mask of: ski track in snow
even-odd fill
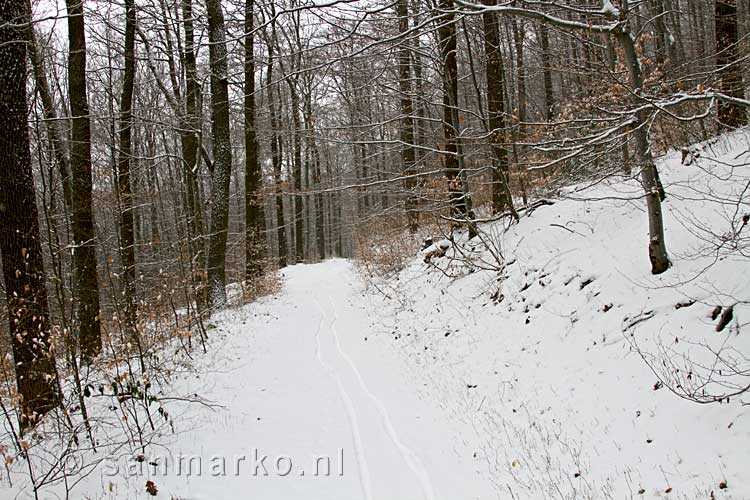
[[[320,335],[323,323],[326,318],[326,313],[316,298],[316,302],[321,312],[321,318],[316,333],[316,357],[318,361],[324,368],[331,378],[335,380],[338,392],[346,407],[349,424],[351,429],[353,442],[355,443],[355,454],[360,475],[360,483],[363,495],[366,500],[372,500],[372,489],[369,469],[364,452],[359,424],[354,406],[350,396],[346,391],[341,380],[340,376],[332,366],[324,361],[321,354],[321,350]]]
[[[435,500],[435,495],[431,481],[427,472],[416,454],[400,440],[385,406],[369,389],[355,363],[352,359],[342,348],[339,339],[336,323],[339,318],[333,298],[329,294],[328,298],[330,302],[333,313],[333,319],[330,326],[335,345],[338,353],[349,365],[355,376],[361,389],[376,406],[381,417],[381,422],[385,429],[391,441],[396,447],[409,468],[418,479],[423,491],[424,498],[428,500]],[[322,306],[318,303],[319,306],[323,312]]]

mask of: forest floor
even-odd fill
[[[387,277],[369,276],[366,267],[342,259],[284,269],[282,291],[254,302],[213,316],[208,355],[196,356],[194,368],[175,378],[172,394],[198,394],[208,405],[174,401],[169,406],[173,428],[164,428],[143,457],[119,450],[81,479],[72,498],[150,498],[146,484],[162,498],[213,500],[246,498],[324,500],[620,499],[743,500],[750,498],[750,395],[726,396],[750,384],[750,337],[749,333],[750,259],[743,229],[731,223],[750,211],[746,191],[750,181],[750,152],[745,134],[696,148],[702,158],[684,166],[677,151],[659,161],[668,196],[665,206],[666,239],[674,267],[660,277],[649,274],[646,219],[636,180],[621,180],[567,189],[554,205],[541,207],[508,229],[500,222],[483,226],[483,238],[494,241],[493,248],[457,237],[446,256],[427,264],[416,251],[400,271]],[[0,487],[0,498],[33,498],[21,469],[13,470],[14,488]],[[41,498],[63,498],[63,484],[41,492]],[[716,328],[731,305],[733,316],[719,332]]]

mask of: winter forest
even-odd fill
[[[4,293],[0,299],[0,498],[340,499],[344,500],[601,499],[750,499],[750,338],[750,0],[0,0],[0,252]]]

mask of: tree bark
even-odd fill
[[[414,145],[414,131],[411,75],[409,46],[406,39],[409,28],[408,5],[407,0],[398,0],[396,4],[396,13],[398,17],[398,28],[400,35],[405,38],[400,39],[398,51],[398,74],[401,114],[399,126],[399,134],[401,154],[401,170],[405,176],[404,187],[406,194],[404,203],[409,232],[413,234],[418,230],[419,222],[418,213],[416,209],[416,182],[413,176],[416,170],[416,157]]]
[[[197,77],[196,58],[194,44],[194,30],[192,0],[182,0],[184,36],[183,60],[186,79],[185,108],[182,129],[180,133],[180,138],[183,162],[186,181],[187,211],[188,227],[190,231],[189,246],[193,284],[195,288],[198,302],[201,307],[207,306],[207,292],[202,267],[199,263],[203,263],[204,245],[204,228],[201,195],[198,183],[198,172],[200,164],[200,85]]]
[[[448,191],[453,217],[459,218],[468,222],[470,218],[467,196],[460,168],[458,141],[459,128],[458,109],[458,90],[457,41],[454,10],[455,6],[453,0],[441,0],[440,7],[442,13],[437,19],[439,26],[437,31],[438,35],[441,57],[443,92],[443,104],[444,160],[445,174],[448,181]],[[473,226],[469,223],[470,235],[473,235]]]
[[[715,0],[715,10],[716,58],[718,78],[718,86],[721,92],[731,97],[744,98],[741,64],[739,58],[737,11],[736,0]],[[718,107],[718,118],[720,126],[724,130],[737,128],[747,124],[746,111],[738,104],[731,102],[719,100]]]
[[[20,426],[22,433],[32,427],[41,417],[58,403],[59,398],[54,360],[50,351],[48,306],[31,159],[28,125],[28,110],[26,92],[26,42],[29,37],[24,24],[29,21],[25,2],[4,0],[0,2],[0,63],[4,67],[0,74],[0,247],[7,304],[10,336],[18,392],[21,398]]]
[[[271,137],[270,135],[272,164],[275,190],[276,217],[278,252],[278,262],[279,268],[287,267],[287,244],[286,231],[284,219],[283,192],[281,181],[282,159],[281,141],[278,130],[278,119],[274,99],[273,84],[274,50],[276,38],[275,24],[272,20],[271,25],[272,33],[268,45],[268,66],[266,74],[266,86],[268,93],[268,103],[270,119]],[[276,15],[273,9],[271,14]]]
[[[226,302],[226,274],[225,269],[228,226],[229,192],[232,158],[229,119],[228,75],[226,37],[224,18],[220,0],[206,0],[208,22],[209,56],[211,71],[211,103],[212,125],[213,170],[211,178],[211,213],[208,255],[207,259],[208,303],[210,307],[222,307]]]
[[[122,282],[124,305],[125,309],[123,317],[128,334],[137,339],[136,324],[135,279],[135,243],[134,239],[133,200],[130,178],[130,162],[132,155],[132,105],[136,67],[135,54],[136,11],[135,0],[125,0],[126,18],[124,51],[125,59],[125,64],[120,106],[119,156],[118,161],[117,182],[118,196],[120,204],[120,218],[119,222],[120,250],[122,269]]]
[[[509,156],[504,144],[507,143],[507,128],[504,97],[505,93],[505,78],[500,41],[497,13],[486,11],[482,14],[483,21],[485,60],[487,87],[487,103],[488,113],[487,120],[494,157],[492,173],[492,203],[494,213],[500,213],[509,210],[517,220],[518,216],[514,209],[511,193],[509,187]],[[497,0],[486,0],[486,5],[496,5]]]
[[[86,84],[86,49],[83,7],[82,0],[66,0],[68,19],[69,51],[68,72],[68,83],[72,128],[70,155],[70,162],[72,178],[72,193],[74,201],[72,223],[72,231],[74,251],[75,281],[78,300],[79,338],[81,353],[84,362],[88,362],[101,352],[101,335],[99,293],[96,251],[96,240],[92,201],[92,177],[90,120]]]
[[[641,170],[641,180],[646,196],[649,227],[649,254],[652,274],[660,274],[666,271],[671,265],[666,248],[661,203],[662,197],[660,193],[663,189],[660,185],[658,173],[651,151],[651,147],[645,123],[648,119],[648,111],[642,110],[637,113],[636,118],[639,123],[634,124],[635,148],[636,158]],[[643,87],[643,80],[640,63],[634,42],[627,24],[622,24],[615,33],[623,49],[625,62],[630,78],[631,87],[634,92],[640,92]],[[623,18],[627,18],[628,1],[624,1],[623,6]]]
[[[264,240],[265,218],[259,192],[262,180],[262,175],[260,161],[258,155],[258,143],[256,129],[255,68],[254,49],[254,20],[253,16],[254,0],[246,0],[244,25],[245,33],[245,85],[244,89],[245,147],[246,152],[245,165],[245,279],[249,281],[259,278],[262,273],[262,257],[265,244]]]

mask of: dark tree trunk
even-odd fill
[[[715,0],[715,12],[716,54],[719,83],[718,87],[722,93],[735,98],[743,98],[742,68],[739,58],[737,11],[736,0]],[[748,123],[744,109],[738,104],[731,102],[719,100],[718,107],[718,117],[720,125],[723,129],[731,129],[743,126]]]
[[[245,9],[245,83],[244,94],[245,142],[246,155],[245,164],[245,279],[250,281],[259,277],[262,272],[262,256],[265,245],[264,240],[265,217],[262,203],[258,196],[262,180],[261,167],[258,155],[258,145],[256,129],[255,70],[254,47],[254,21],[253,16],[254,0],[246,0]]]
[[[468,221],[470,216],[464,184],[460,169],[458,141],[459,124],[458,115],[458,92],[457,41],[454,10],[455,6],[453,0],[442,0],[439,7],[443,13],[437,20],[439,24],[438,34],[441,57],[443,92],[443,107],[444,157],[445,172],[448,182],[448,193],[454,217]]]
[[[492,201],[494,213],[501,213],[509,209],[516,219],[519,218],[515,212],[509,187],[509,159],[505,144],[508,142],[506,137],[507,127],[504,98],[505,94],[505,77],[500,42],[500,38],[497,15],[493,12],[488,11],[483,13],[484,46],[485,52],[487,88],[487,99],[488,115],[487,120],[494,157],[492,173]],[[486,0],[487,5],[496,5],[496,0]]]
[[[211,180],[211,209],[209,243],[207,261],[208,301],[210,307],[220,307],[226,303],[226,277],[225,268],[228,225],[229,193],[232,157],[229,118],[228,74],[226,37],[223,13],[220,0],[207,0],[209,55],[211,71],[211,98],[213,169]]]
[[[554,105],[553,86],[551,72],[551,62],[549,42],[549,27],[543,23],[539,28],[539,35],[541,50],[542,65],[544,85],[544,117],[547,122],[552,120]]]
[[[204,242],[203,238],[204,232],[203,216],[200,192],[198,184],[198,171],[200,163],[200,85],[197,78],[196,58],[194,44],[194,30],[192,0],[183,0],[182,4],[185,44],[184,42],[183,62],[185,67],[186,81],[185,109],[183,129],[180,134],[181,147],[186,181],[187,209],[188,228],[190,232],[189,247],[191,254],[191,266],[196,294],[199,303],[203,306],[207,305],[207,292],[203,272],[199,263],[203,262]]]
[[[292,140],[293,158],[293,180],[294,194],[292,198],[293,203],[294,225],[295,229],[294,234],[295,263],[300,263],[304,261],[304,229],[303,225],[304,219],[303,206],[302,183],[301,132],[301,124],[299,110],[300,105],[299,100],[299,95],[297,87],[297,77],[292,77],[287,79],[290,93],[290,99],[293,128]],[[296,63],[292,71],[297,71]]]
[[[416,157],[414,145],[414,135],[412,91],[410,63],[410,51],[406,38],[400,40],[398,52],[398,67],[401,115],[399,127],[399,136],[401,144],[401,170],[405,176],[404,187],[406,191],[405,206],[409,231],[413,234],[417,231],[419,223],[418,214],[416,210],[416,182],[414,177],[416,164]],[[397,0],[396,11],[398,18],[398,28],[401,35],[405,37],[409,29],[407,0]]]
[[[24,2],[3,0],[0,4],[0,62],[3,68],[0,72],[0,248],[8,312],[9,328],[18,392],[21,397],[21,409],[20,424],[22,432],[30,428],[42,416],[56,405],[59,399],[54,361],[50,352],[48,307],[30,150],[26,93],[26,41],[28,37],[25,26],[28,19]]]
[[[132,105],[136,67],[135,54],[135,44],[136,20],[135,0],[125,0],[126,16],[125,39],[124,49],[125,59],[124,75],[120,106],[119,156],[118,161],[117,184],[120,207],[119,233],[120,237],[120,252],[122,267],[122,281],[124,305],[125,309],[123,317],[126,329],[131,337],[136,337],[135,272],[135,244],[134,240],[133,199],[130,178],[130,162],[132,155]]]
[[[92,176],[90,120],[86,84],[86,50],[84,20],[82,0],[66,0],[68,16],[69,52],[68,71],[68,83],[72,128],[70,155],[72,182],[73,207],[72,228],[74,250],[75,282],[78,300],[79,338],[81,352],[84,362],[88,362],[101,352],[101,336],[99,294],[96,252],[96,240],[92,201]]]
[[[273,77],[275,34],[275,26],[272,21],[272,33],[271,38],[268,44],[268,66],[266,74],[266,86],[268,90],[268,103],[270,119],[271,135],[270,139],[271,143],[271,151],[273,172],[275,191],[276,217],[278,248],[278,262],[279,268],[283,268],[287,266],[287,242],[284,218],[283,195],[283,191],[281,181],[282,154],[281,145],[281,141],[278,130],[278,118],[274,100],[273,83]]]

